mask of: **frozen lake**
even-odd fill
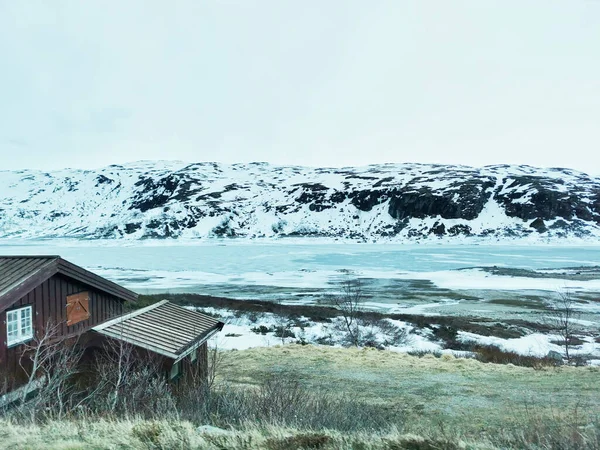
[[[284,241],[254,242],[222,241],[200,242],[168,241],[114,242],[92,241],[10,241],[0,241],[0,254],[56,254],[140,293],[163,292],[191,292],[238,298],[273,299],[284,301],[313,302],[347,276],[346,271],[351,273],[350,277],[363,279],[368,299],[375,306],[381,304],[398,304],[405,300],[402,306],[423,305],[427,298],[433,298],[433,303],[453,304],[480,291],[554,291],[565,288],[581,291],[600,292],[600,277],[570,280],[559,277],[533,278],[525,276],[503,276],[485,271],[482,267],[537,269],[600,266],[600,246],[441,245],[405,245],[338,243],[321,243],[317,241]],[[406,295],[408,291],[422,295]]]
[[[228,298],[271,300],[287,303],[319,304],[339,290],[339,282],[349,278],[361,280],[366,308],[389,313],[478,317],[506,323],[543,323],[549,300],[556,292],[567,288],[578,295],[580,312],[579,321],[587,331],[582,335],[586,342],[578,351],[592,353],[597,345],[593,341],[600,319],[600,246],[430,245],[400,245],[337,243],[313,241],[246,242],[234,241],[189,242],[177,241],[108,242],[96,241],[12,241],[0,241],[0,254],[56,254],[140,293],[196,293]],[[280,338],[252,333],[251,328],[257,324],[234,311],[218,311],[227,323],[218,343],[220,348],[246,348],[280,343]],[[552,341],[552,337],[536,333],[514,339],[467,334],[482,344],[494,344],[511,351],[542,356],[550,350],[561,351]],[[409,342],[399,349],[443,349],[437,341],[415,329]],[[305,337],[317,339],[330,333],[327,323],[312,323],[301,331]],[[269,326],[277,320],[268,314],[260,316],[259,323]]]

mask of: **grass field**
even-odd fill
[[[282,377],[296,380],[315,389],[333,390],[347,397],[401,411],[405,417],[403,427],[408,430],[448,425],[454,430],[470,434],[516,426],[532,418],[550,420],[576,417],[585,423],[600,416],[600,367],[565,367],[536,369],[509,365],[487,364],[471,359],[457,358],[447,355],[437,358],[430,354],[422,357],[372,349],[347,349],[323,347],[291,345],[236,351],[224,352],[219,374],[221,381],[233,384],[252,385],[269,377]]]
[[[482,438],[471,442],[455,437],[434,437],[401,433],[397,431],[344,433],[328,431],[320,432],[292,429],[274,426],[258,428],[250,426],[233,431],[223,431],[216,433],[199,431],[192,423],[185,421],[159,421],[125,420],[94,420],[64,421],[25,426],[0,421],[0,449],[62,450],[95,449],[174,450],[192,449],[197,450],[301,450],[307,449],[342,450],[493,450],[500,449]]]
[[[77,449],[185,449],[235,450],[352,449],[432,450],[447,449],[495,450],[504,448],[537,450],[562,449],[600,449],[600,367],[546,367],[537,369],[507,365],[485,364],[472,359],[458,359],[446,354],[438,358],[429,354],[421,357],[373,349],[341,348],[290,345],[221,352],[215,390],[222,392],[261,392],[267,379],[284,382],[262,403],[240,394],[229,396],[229,412],[245,408],[244,422],[229,422],[226,415],[202,419],[175,411],[149,418],[74,415],[59,421],[51,419],[39,421],[0,419],[0,449],[72,450]],[[343,399],[328,411],[341,417],[345,414],[356,414],[353,428],[345,430],[295,422],[296,426],[258,418],[269,417],[269,410],[288,398],[295,400],[294,413],[303,414],[327,410],[319,407],[321,393]],[[296,399],[282,391],[289,385],[302,385]],[[197,427],[205,423],[221,426],[224,430],[208,431]]]

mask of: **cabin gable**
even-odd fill
[[[105,321],[123,314],[124,300],[115,296],[61,274],[56,274],[41,283],[25,295],[19,298],[0,314],[0,367],[10,375],[20,372],[19,359],[26,342],[8,346],[7,327],[7,313],[27,306],[31,306],[33,330],[38,335],[43,334],[47,325],[58,326],[58,336],[63,337],[80,334]],[[67,297],[85,292],[89,295],[89,317],[69,326],[67,319]]]
[[[82,335],[96,325],[123,314],[124,302],[137,299],[137,294],[56,256],[0,256],[0,377],[8,379],[12,385],[21,384],[25,375],[21,365],[28,363],[22,355],[35,336],[43,336],[48,326],[54,327],[53,337],[60,338]]]

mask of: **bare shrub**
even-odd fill
[[[409,339],[409,332],[405,329],[397,326],[385,319],[379,319],[371,322],[372,327],[377,330],[378,334],[382,336],[383,341],[381,342],[383,346],[398,346],[406,344]]]
[[[436,358],[441,358],[442,354],[442,352],[438,350],[412,350],[407,352],[407,354],[421,358],[425,356],[426,355],[431,355],[435,357]]]
[[[292,330],[293,322],[290,317],[284,314],[284,312],[281,308],[282,303],[279,299],[274,303],[278,304],[279,308],[277,312],[273,314],[275,321],[274,332],[274,336],[280,338],[282,346],[286,343],[286,338],[294,338],[296,337]]]
[[[408,331],[399,327],[382,318],[380,314],[364,311],[363,305],[364,299],[364,294],[361,280],[357,278],[350,278],[350,272],[345,271],[346,277],[341,283],[341,293],[330,298],[330,302],[341,312],[341,322],[334,322],[334,327],[343,332],[342,345],[353,346],[373,347],[382,349],[386,346],[397,346],[406,343],[408,339]],[[318,343],[334,342],[325,338]]]
[[[494,345],[475,345],[473,349],[476,359],[481,362],[499,364],[512,364],[518,366],[530,367],[534,368],[551,367],[559,365],[560,361],[547,357],[538,357],[527,355],[521,355],[515,352],[505,351]]]
[[[72,381],[73,376],[78,373],[79,365],[83,351],[78,344],[78,336],[65,338],[60,335],[60,324],[55,324],[49,321],[43,329],[29,342],[25,344],[19,359],[19,365],[27,377],[27,381],[21,389],[17,407],[12,412],[20,415],[29,416],[33,421],[39,413],[61,419],[66,414],[78,394]],[[30,394],[35,391],[35,396]]]
[[[351,345],[356,346],[360,346],[360,326],[358,318],[362,308],[363,297],[362,284],[361,279],[352,279],[348,276],[341,284],[341,293],[331,298],[331,303],[341,312],[345,330],[347,334],[347,338]]]
[[[223,356],[221,352],[219,352],[218,345],[215,344],[211,346],[207,346],[207,361],[208,365],[206,369],[206,375],[205,382],[208,389],[210,389],[214,386],[215,382],[219,369],[222,365],[223,361]],[[200,380],[193,384],[201,384]]]
[[[138,353],[140,349],[120,340],[112,340],[107,343],[106,348],[98,355],[94,365],[94,371],[96,375],[96,387],[85,404],[94,411],[100,413],[106,412],[126,416],[140,416],[148,418],[173,415],[176,411],[175,401],[171,387],[168,383],[161,367],[160,360],[150,353],[144,354],[142,358]]]
[[[441,325],[433,329],[433,335],[438,339],[442,341],[445,349],[463,349],[463,343],[458,340],[458,330],[456,327],[449,325]]]
[[[250,422],[260,425],[274,425],[316,430],[330,429],[344,431],[378,429],[394,425],[398,426],[402,424],[403,418],[399,410],[383,409],[377,406],[360,402],[353,398],[346,398],[320,388],[306,387],[292,377],[284,375],[267,379],[255,389],[239,389],[223,386],[210,392],[205,407],[205,418],[218,426],[237,426]]]
[[[343,320],[334,321],[332,328],[338,332],[337,335],[341,337],[336,340],[333,334],[328,335],[324,335],[316,342],[325,345],[333,345],[340,344],[347,347],[351,346],[368,347],[383,349],[388,346],[399,346],[405,344],[409,341],[409,334],[407,330],[397,326],[385,319],[373,318],[366,316],[366,318],[358,316],[354,320],[354,333],[348,333],[347,322]]]
[[[551,305],[551,310],[547,317],[546,321],[557,334],[561,337],[560,344],[563,346],[567,363],[571,363],[572,357],[571,350],[577,342],[575,335],[574,336],[575,328],[574,321],[580,316],[576,309],[576,302],[574,294],[569,290],[564,290],[556,293],[556,296]]]

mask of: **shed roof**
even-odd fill
[[[157,303],[109,321],[92,328],[97,332],[109,337],[120,340],[168,357],[177,361],[184,357],[207,340],[215,333],[223,328],[223,323],[207,315],[181,307],[164,300]]]
[[[0,256],[0,314],[23,296],[55,274],[61,274],[69,277],[125,300],[133,301],[137,299],[137,294],[117,284],[90,272],[55,255],[45,256]]]

